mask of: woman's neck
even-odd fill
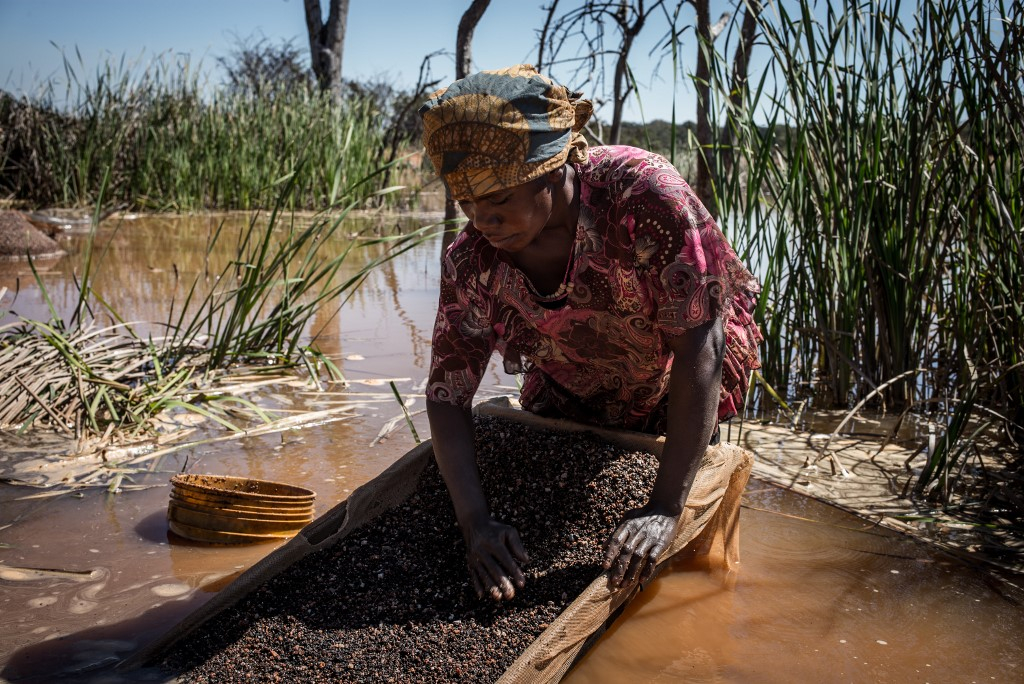
[[[553,208],[548,222],[534,241],[526,248],[510,255],[512,261],[526,276],[538,294],[549,295],[556,292],[567,279],[571,268],[570,262],[576,235],[579,212],[579,182],[574,166],[566,164],[561,186],[553,190]]]
[[[555,189],[553,193],[553,210],[545,229],[560,228],[568,228],[570,235],[575,235],[579,212],[579,180],[574,166],[567,163],[564,167],[561,186]]]

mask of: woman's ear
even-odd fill
[[[545,184],[549,189],[553,190],[559,186],[564,181],[565,171],[564,165],[562,168],[556,169],[546,174]]]

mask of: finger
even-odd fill
[[[616,531],[607,541],[605,545],[605,556],[602,564],[605,569],[611,568],[613,563],[620,554],[620,551],[623,545],[629,537],[629,530],[625,525],[621,525]]]
[[[511,538],[508,533],[503,533],[501,539],[502,543],[495,548],[493,553],[494,559],[497,563],[501,578],[507,578],[510,583],[514,581],[516,585],[522,587],[525,582],[525,577],[510,551]]]
[[[503,537],[504,545],[506,552],[511,552],[511,555],[506,553],[508,565],[504,565],[504,568],[516,587],[521,589],[525,584],[525,577],[519,565],[515,560],[524,563],[528,561],[528,557],[519,538],[517,531],[513,528],[509,527]]]
[[[626,574],[628,583],[634,583],[639,578],[641,571],[646,569],[646,567],[651,561],[649,554],[653,546],[652,541],[646,537],[634,551],[630,560],[628,570]]]
[[[515,588],[512,581],[508,576],[501,579],[500,588],[504,600],[510,600],[515,597]]]
[[[628,568],[624,575],[625,580],[628,584],[632,584],[636,582],[647,561],[647,555],[635,551],[628,563]]]
[[[617,588],[621,585],[624,574],[627,568],[628,560],[630,553],[629,548],[624,548],[621,554],[615,558],[610,567],[609,579],[609,583],[612,588]]]
[[[656,571],[658,558],[660,557],[663,548],[660,544],[655,544],[648,553],[648,560],[640,579],[641,583],[646,583],[652,579]]]
[[[493,580],[488,577],[484,583],[486,587],[486,595],[496,602],[501,601],[502,595],[500,588]]]
[[[492,573],[484,556],[476,556],[472,565],[474,582],[478,590],[478,597],[482,599],[486,594],[495,600],[500,600],[501,594],[498,583],[494,578]]]
[[[497,601],[514,598],[514,588],[511,581],[505,572],[492,556],[481,558],[480,564],[485,572],[485,576],[489,581],[484,582],[489,586],[489,593],[492,598]]]
[[[482,599],[485,592],[485,587],[479,576],[479,571],[474,565],[470,565],[469,568],[470,574],[478,599]]]

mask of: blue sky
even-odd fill
[[[33,93],[47,78],[64,82],[61,49],[77,63],[76,49],[81,55],[85,74],[93,73],[97,65],[109,59],[145,62],[157,55],[169,53],[184,54],[216,74],[216,57],[226,54],[239,38],[264,37],[274,42],[291,39],[305,52],[307,48],[302,0],[0,0],[0,88],[16,93]],[[352,0],[343,63],[347,78],[365,79],[383,77],[405,87],[414,85],[423,56],[438,50],[453,52],[458,21],[470,0]],[[473,53],[475,68],[494,68],[536,59],[536,35],[544,20],[541,0],[492,0],[474,36]],[[634,48],[634,72],[640,84],[644,119],[670,119],[673,94],[670,62],[664,62],[656,74],[656,60],[646,56],[659,32],[650,30],[645,41]],[[688,82],[679,83],[676,102],[679,120],[693,119],[693,92]],[[433,60],[434,74],[448,82],[455,74],[452,54]],[[640,121],[640,112],[635,105],[627,109],[626,120]],[[556,72],[552,75],[566,83],[571,75]],[[599,116],[608,121],[611,109],[604,109]]]

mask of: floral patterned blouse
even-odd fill
[[[491,246],[472,224],[467,225],[445,255],[427,391],[429,400],[469,407],[494,350],[504,355],[506,372],[526,372],[520,400],[525,409],[544,415],[560,415],[596,425],[663,432],[667,405],[668,379],[673,360],[669,339],[718,315],[723,318],[726,346],[718,413],[720,421],[734,416],[742,405],[751,369],[759,367],[757,345],[762,336],[751,315],[760,285],[739,260],[715,222],[674,167],[661,156],[624,145],[590,148],[588,162],[575,167],[581,183],[580,212],[567,278],[568,291],[559,298],[540,296],[503,251]]]

